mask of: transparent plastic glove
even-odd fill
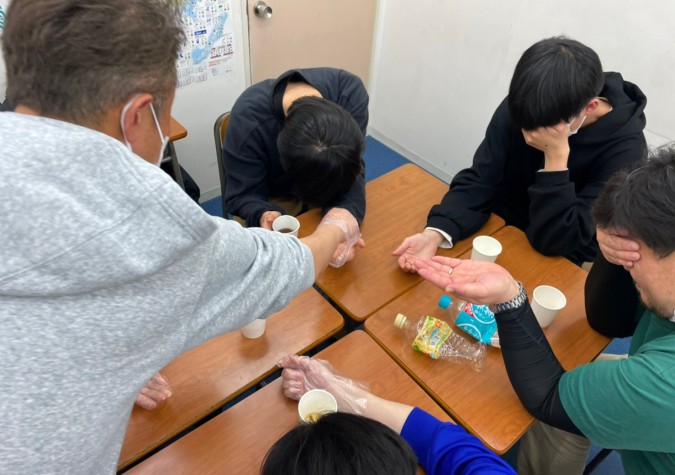
[[[354,250],[355,246],[363,247],[366,245],[361,238],[358,222],[350,212],[342,208],[332,208],[322,219],[319,226],[329,224],[337,225],[343,231],[345,238],[338,246],[330,263],[331,267],[339,268],[354,257]]]
[[[312,389],[322,389],[331,393],[336,399],[340,411],[356,414],[362,414],[368,403],[369,396],[372,396],[362,384],[336,374],[332,367],[327,361],[310,358],[305,356],[289,355],[281,359],[278,364],[282,369],[282,386],[285,397],[299,401],[303,394]]]
[[[147,410],[153,410],[155,409],[166,400],[171,397],[172,393],[171,388],[167,379],[158,372],[153,378],[146,383],[137,396],[135,404]]]

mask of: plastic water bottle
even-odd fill
[[[448,311],[450,321],[454,323],[459,328],[477,340],[495,347],[499,347],[499,338],[497,330],[497,325],[493,312],[485,305],[472,304],[462,300],[453,303],[452,298],[446,295],[442,295],[438,303],[438,306]]]
[[[458,333],[446,322],[437,318],[429,316],[423,316],[416,322],[412,321],[403,314],[398,314],[394,322],[395,326],[405,332],[407,340],[415,350],[425,353],[433,359],[441,359],[470,364],[475,371],[481,371],[486,351],[485,344],[477,341],[473,342]]]

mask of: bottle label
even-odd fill
[[[438,359],[440,355],[439,350],[452,333],[452,328],[445,322],[432,316],[427,316],[421,328],[412,344],[412,348],[428,355],[434,359]]]
[[[466,302],[462,307],[454,323],[461,329],[473,337],[477,340],[487,344],[492,344],[497,329],[497,325],[493,314],[486,305],[476,305]]]

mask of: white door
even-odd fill
[[[359,76],[367,86],[369,77],[377,0],[264,0],[247,0],[252,83],[275,77],[289,69],[328,66],[347,70]]]

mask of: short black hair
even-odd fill
[[[364,149],[364,137],[356,121],[343,107],[322,98],[309,96],[301,98],[293,102],[289,108],[286,122],[277,139],[277,143],[281,165],[293,181],[292,189],[299,199],[306,203],[316,206],[324,206],[350,189],[364,170],[362,156]]]
[[[675,144],[670,144],[652,151],[649,158],[636,163],[633,168],[616,173],[608,182],[593,206],[592,214],[598,226],[625,230],[629,236],[642,241],[661,258],[669,256],[675,249]]]
[[[575,40],[561,36],[544,39],[534,44],[524,52],[517,64],[509,87],[508,105],[511,118],[518,127],[527,130],[556,125],[562,121],[568,122],[580,113],[590,100],[599,95],[604,85],[604,75],[599,57],[592,49]]]
[[[333,413],[322,416],[316,423],[298,425],[277,441],[268,452],[261,468],[261,475],[415,475],[417,468],[417,462],[414,452],[401,436],[391,429],[379,422],[362,416],[344,413]]]

